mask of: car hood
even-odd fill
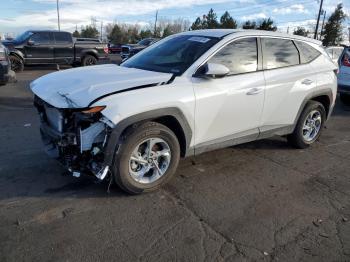
[[[29,85],[33,93],[51,105],[58,108],[87,108],[91,102],[101,97],[111,94],[129,90],[131,88],[162,84],[170,80],[173,74],[155,72],[132,68],[123,67],[111,64],[106,65],[101,65],[84,67],[66,70],[53,73],[44,76],[37,79]]]

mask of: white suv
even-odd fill
[[[31,88],[35,95],[35,103],[41,118],[41,132],[46,150],[50,155],[60,160],[76,176],[85,173],[93,174],[100,179],[110,176],[123,190],[134,194],[154,190],[164,183],[174,174],[180,158],[220,148],[277,135],[287,135],[288,141],[297,148],[305,148],[316,141],[334,106],[337,89],[336,67],[319,42],[311,39],[265,31],[223,30],[191,31],[170,36],[142,51],[119,66],[113,65],[104,65],[73,69],[53,73],[42,77],[31,83]]]

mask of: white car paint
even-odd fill
[[[337,86],[334,71],[336,67],[328,57],[318,41],[301,37],[263,31],[222,30],[189,31],[181,34],[222,37],[222,40],[207,51],[180,76],[176,77],[170,84],[163,84],[171,78],[170,74],[128,68],[109,65],[79,68],[55,73],[40,78],[32,83],[31,88],[35,94],[50,104],[58,108],[79,107],[86,107],[96,98],[109,93],[128,89],[136,86],[160,83],[156,86],[132,90],[111,95],[97,101],[92,106],[107,106],[101,113],[116,125],[128,117],[155,109],[174,107],[179,109],[184,115],[194,134],[190,143],[191,147],[216,143],[231,137],[236,138],[247,136],[258,137],[260,132],[293,125],[304,100],[309,96],[323,89],[330,90],[333,94],[333,107]],[[287,39],[294,39],[308,43],[318,50],[323,55],[308,64],[255,72],[216,79],[208,79],[193,77],[196,70],[216,52],[228,43],[237,39],[251,37],[275,37]],[[151,48],[155,48],[165,40],[155,43]],[[133,57],[142,56],[142,51]],[[253,91],[253,95],[248,94]]]
[[[31,83],[30,87],[35,94],[51,105],[58,108],[67,108],[71,107],[82,108],[87,107],[92,100],[109,93],[120,91],[137,86],[166,82],[171,78],[172,74],[154,72],[131,68],[122,67],[111,64],[101,65],[76,68],[52,73],[39,78]]]

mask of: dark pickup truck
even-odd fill
[[[60,65],[64,64],[88,66],[96,64],[98,60],[108,58],[108,46],[97,41],[81,41],[75,40],[69,32],[57,31],[41,31],[35,30],[33,31],[27,31],[20,35],[12,41],[3,41],[2,43],[8,48],[12,71],[23,71],[24,65],[41,64],[56,64]]]

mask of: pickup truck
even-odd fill
[[[9,55],[12,70],[18,72],[24,70],[24,65],[41,64],[56,64],[61,65],[63,64],[88,66],[89,65],[95,65],[98,60],[108,58],[108,50],[107,45],[94,41],[76,41],[69,32],[46,30],[33,30],[31,31],[27,31],[20,35],[12,41],[2,41],[3,45],[7,47],[9,51]]]

